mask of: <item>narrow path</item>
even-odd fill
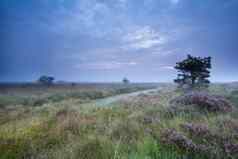
[[[94,105],[98,107],[105,107],[109,106],[113,103],[120,100],[136,96],[140,94],[147,94],[151,92],[157,91],[161,88],[154,88],[156,89],[151,89],[147,90],[139,91],[126,94],[122,94],[110,97],[108,97],[101,99],[95,100],[95,101]]]

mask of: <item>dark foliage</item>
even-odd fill
[[[49,85],[48,86],[53,84],[54,80],[55,80],[54,77],[48,76],[44,76],[46,75],[42,76],[38,79],[39,84],[40,83],[45,85]]]
[[[199,57],[194,57],[188,54],[187,59],[186,59],[180,62],[176,63],[175,70],[176,68],[179,72],[177,79],[174,80],[181,88],[185,86],[190,87],[188,88],[193,88],[198,87],[196,88],[204,87],[208,87],[208,84],[211,82],[207,79],[210,77],[210,73],[209,69],[211,69],[211,57],[207,57],[203,58]]]
[[[122,82],[125,84],[129,84],[131,82],[126,78],[127,77],[123,78]]]

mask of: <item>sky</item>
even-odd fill
[[[176,62],[183,60],[189,54],[196,56],[212,56],[211,81],[218,81],[222,82],[233,81],[238,81],[238,0],[0,0],[0,82],[29,81],[36,80],[42,75],[47,75],[54,76],[57,80],[87,82],[112,82],[121,81],[124,76],[135,82],[172,82],[176,76],[176,72],[173,68]]]

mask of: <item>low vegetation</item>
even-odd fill
[[[94,159],[234,159],[238,158],[238,86],[236,83],[224,84],[215,84],[209,85],[209,80],[211,65],[211,57],[202,58],[189,55],[186,59],[178,63],[175,67],[179,72],[178,77],[175,81],[178,85],[178,87],[172,84],[131,84],[127,78],[124,78],[121,84],[58,84],[53,82],[55,78],[46,76],[42,76],[36,84],[2,86],[0,93],[0,159]],[[140,90],[140,93],[132,93]]]
[[[9,102],[6,106],[1,99],[2,105],[0,108],[0,159],[30,158],[39,159],[79,159],[173,159],[229,159],[238,157],[238,121],[237,110],[238,102],[236,90],[229,91],[229,87],[215,85],[210,88],[210,93],[206,94],[206,98],[199,94],[192,94],[195,96],[199,95],[198,100],[192,100],[187,94],[180,91],[176,91],[172,85],[165,85],[162,89],[144,93],[138,95],[125,98],[121,98],[114,102],[108,107],[98,107],[95,99],[109,96],[107,95],[93,95],[89,97],[87,90],[84,95],[75,95],[69,94],[59,97],[60,100],[54,99],[49,99],[52,95],[47,97],[47,102],[43,102],[39,107],[32,103],[29,104]],[[217,96],[211,94],[219,94],[218,91],[223,91],[224,87],[230,92],[229,94]],[[119,91],[114,86],[114,94],[129,92],[128,90]],[[207,108],[207,103],[209,107],[219,108],[219,111],[210,111],[210,109],[200,109]],[[232,104],[232,111],[227,111],[230,107]],[[100,88],[104,92],[109,90]],[[11,99],[9,95],[5,97]],[[221,106],[226,109],[220,109]],[[93,89],[97,90],[98,86]],[[180,103],[175,105],[174,102]]]
[[[40,84],[18,84],[14,85],[0,85],[0,108],[9,105],[17,105],[36,106],[40,106],[44,104],[51,103],[59,102],[68,99],[76,99],[82,102],[88,102],[89,100],[93,100],[110,96],[113,96],[118,94],[129,93],[141,90],[150,89],[155,87],[155,84],[131,84],[126,86],[122,84],[64,84],[44,85]]]

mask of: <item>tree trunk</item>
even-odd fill
[[[196,78],[194,77],[192,77],[191,81],[192,79],[192,88],[194,88],[195,84],[195,82]]]

